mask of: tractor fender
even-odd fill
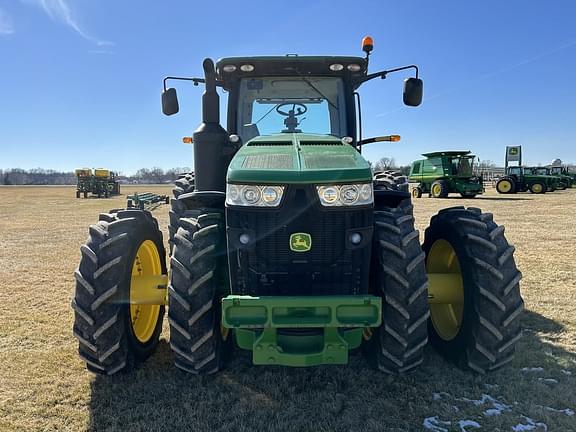
[[[225,209],[225,201],[226,195],[224,192],[216,191],[195,191],[182,194],[178,197],[179,200],[185,202],[187,208],[191,210],[204,208],[221,209]]]
[[[392,190],[384,190],[374,189],[374,206],[375,210],[379,210],[385,207],[393,208],[397,208],[401,202],[407,199],[410,200],[411,196],[409,192],[400,191]]]

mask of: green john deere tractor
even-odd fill
[[[569,167],[563,166],[550,166],[549,169],[552,175],[560,176],[563,182],[566,186],[568,188],[574,187],[576,184],[576,173],[571,173],[568,168]]]
[[[482,176],[474,174],[474,164],[476,157],[469,151],[442,151],[422,154],[426,159],[416,161],[412,163],[410,174],[408,179],[410,183],[417,183],[412,188],[412,196],[419,199],[424,192],[435,198],[446,198],[451,193],[458,193],[464,198],[473,198],[484,191]]]
[[[421,364],[428,340],[448,359],[483,374],[510,362],[521,333],[519,318],[524,305],[519,290],[520,275],[513,258],[514,249],[504,237],[504,228],[495,224],[492,215],[475,208],[446,208],[433,217],[421,247],[408,191],[375,187],[369,163],[361,155],[362,146],[376,139],[363,139],[357,115],[358,89],[365,82],[399,70],[414,69],[417,76],[404,82],[404,103],[412,107],[421,104],[422,85],[416,65],[368,74],[368,57],[373,45],[367,37],[362,44],[367,57],[323,56],[237,57],[203,61],[204,78],[185,78],[206,87],[202,100],[202,123],[193,135],[195,171],[177,182],[171,222],[171,251],[168,268],[162,235],[155,218],[145,210],[116,210],[100,215],[98,222],[90,227],[88,241],[81,248],[82,256],[76,277],[74,334],[79,342],[79,353],[90,371],[108,375],[127,370],[151,355],[158,344],[166,305],[170,327],[170,342],[176,367],[194,374],[211,374],[221,369],[234,348],[251,351],[253,364],[296,366],[347,363],[350,351],[360,347],[371,365],[387,373],[407,373]],[[171,115],[179,110],[175,89],[165,87],[162,98],[164,114]],[[227,128],[221,127],[218,88],[228,93]]]
[[[520,166],[510,166],[506,168],[505,175],[498,180],[496,184],[496,190],[502,194],[510,194],[529,191],[535,194],[542,194],[556,189],[556,179],[550,176],[537,174],[531,169]]]

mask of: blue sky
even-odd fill
[[[505,145],[523,145],[526,164],[547,163],[557,157],[576,164],[576,4],[572,1],[535,2],[519,1],[436,2],[426,1],[295,1],[207,2],[174,1],[166,2],[95,0],[0,0],[0,167],[71,169],[81,166],[103,166],[129,173],[139,168],[157,166],[164,168],[192,165],[192,148],[181,143],[181,137],[190,134],[199,123],[201,87],[179,86],[181,114],[168,118],[160,113],[160,94],[163,75],[201,76],[201,59],[238,55],[305,54],[361,55],[360,40],[366,33],[374,37],[375,49],[371,58],[371,71],[417,63],[425,86],[425,99],[420,108],[403,107],[401,97],[403,75],[391,75],[388,79],[369,82],[362,89],[364,136],[399,133],[403,141],[368,145],[363,154],[372,161],[387,155],[406,165],[424,152],[448,149],[470,149],[483,158],[503,164]]]

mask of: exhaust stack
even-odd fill
[[[226,148],[229,144],[229,137],[227,132],[220,124],[220,115],[219,96],[216,90],[216,74],[213,61],[207,57],[203,63],[203,67],[205,75],[205,91],[202,97],[202,122],[193,135],[195,175],[195,190],[200,191],[216,191],[225,192],[225,179],[230,157]]]

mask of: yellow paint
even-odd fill
[[[306,252],[310,250],[312,245],[312,240],[310,234],[306,233],[293,233],[290,237],[290,249],[295,252]]]
[[[449,242],[443,239],[438,239],[432,246],[428,255],[426,265],[429,281],[429,304],[432,323],[436,331],[441,338],[448,341],[453,339],[457,336],[462,323],[464,304],[464,288],[459,261],[455,251]]]
[[[510,181],[508,180],[503,180],[498,183],[498,188],[499,192],[505,193],[509,192],[512,188],[512,185]]]
[[[134,334],[139,341],[145,343],[149,341],[153,334],[159,318],[161,305],[165,303],[167,276],[162,274],[162,268],[159,253],[154,243],[150,240],[145,240],[139,247],[133,263],[130,286],[130,315],[132,327]],[[152,301],[159,301],[155,304],[148,303]],[[157,286],[164,286],[159,290]],[[155,289],[160,293],[155,293]]]

